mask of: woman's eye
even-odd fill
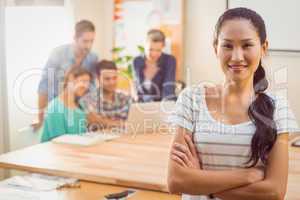
[[[247,44],[243,45],[244,48],[248,48],[254,46],[251,44]]]
[[[229,44],[225,44],[221,46],[224,48],[229,49],[233,48],[231,47],[233,46]]]
[[[225,44],[221,46],[226,49],[230,49],[232,47],[230,46],[231,45]]]

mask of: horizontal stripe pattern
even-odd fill
[[[177,101],[175,112],[171,118],[174,124],[180,126],[189,130],[193,135],[194,142],[197,148],[198,154],[201,158],[203,168],[209,170],[226,170],[238,168],[243,168],[247,165],[245,163],[249,160],[251,140],[256,129],[255,125],[250,121],[244,123],[233,125],[224,124],[215,120],[211,115],[206,105],[204,87],[200,85],[185,89],[180,95]],[[268,94],[275,101],[275,109],[274,120],[277,126],[278,134],[286,132],[295,132],[299,131],[298,125],[293,114],[288,105],[286,98],[282,97],[275,98],[277,97]],[[202,200],[203,196],[197,198],[191,198],[194,200]],[[189,195],[182,199],[191,199]],[[258,165],[262,165],[260,161]]]
[[[226,144],[222,144],[206,143],[197,143],[195,144],[199,147],[198,150],[199,153],[208,154],[219,154],[234,155],[247,156],[249,153],[249,146],[238,145],[234,145],[230,144],[231,145]]]

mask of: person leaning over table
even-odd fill
[[[94,24],[90,21],[86,20],[82,20],[77,22],[75,26],[74,42],[70,44],[66,44],[55,48],[49,57],[45,66],[43,69],[42,77],[39,84],[38,89],[38,107],[39,109],[38,122],[33,124],[32,125],[35,130],[39,129],[42,125],[43,120],[44,116],[44,110],[49,102],[60,94],[62,87],[65,72],[69,69],[70,66],[83,67],[92,72],[92,68],[94,64],[98,61],[97,55],[91,51],[95,36],[95,28]]]
[[[177,126],[175,139],[171,149],[168,176],[168,188],[171,193],[181,193],[184,200],[200,200],[211,199],[234,200],[283,200],[287,189],[288,165],[288,133],[299,131],[295,118],[288,105],[286,98],[264,92],[268,88],[268,84],[262,62],[268,47],[265,25],[261,16],[254,11],[246,8],[234,8],[224,12],[217,22],[213,46],[218,60],[225,77],[224,83],[216,85],[201,84],[184,90],[180,95],[177,101],[173,121]]]
[[[63,90],[60,95],[53,99],[49,104],[46,110],[45,115],[44,124],[42,132],[41,142],[45,142],[49,141],[58,136],[66,134],[81,134],[87,132],[87,118],[86,114],[84,110],[79,103],[79,99],[86,94],[90,86],[92,80],[92,76],[89,71],[82,67],[72,66],[65,75],[64,80]]]
[[[151,29],[147,34],[147,38],[145,48],[145,55],[141,55],[135,58],[133,62],[133,72],[134,82],[138,97],[138,102],[145,102],[167,100],[175,100],[175,82],[176,64],[176,60],[174,56],[162,52],[165,45],[165,36],[163,32],[157,29]]]

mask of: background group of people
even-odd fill
[[[87,20],[81,20],[75,26],[74,42],[56,48],[50,56],[44,68],[41,80],[38,89],[38,102],[39,112],[38,123],[34,124],[34,128],[37,129],[43,125],[42,142],[47,141],[62,134],[79,134],[87,131],[88,127],[92,130],[117,126],[122,126],[128,115],[130,104],[133,100],[131,97],[117,90],[118,78],[118,69],[115,63],[109,60],[98,60],[98,56],[91,50],[95,36],[95,27],[93,23]],[[171,55],[162,52],[165,45],[165,35],[159,29],[152,29],[147,34],[147,39],[145,47],[145,54],[137,56],[133,62],[133,73],[134,81],[137,97],[134,101],[143,102],[159,101],[164,99],[175,100],[175,81],[176,59]]]

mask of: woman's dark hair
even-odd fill
[[[274,101],[267,95],[263,92],[268,88],[268,80],[267,82],[265,71],[260,61],[257,69],[254,75],[253,85],[256,96],[255,100],[252,103],[249,107],[248,112],[249,118],[252,120],[256,127],[256,129],[251,142],[251,147],[250,158],[246,163],[248,167],[252,167],[256,165],[260,159],[265,166],[267,163],[268,156],[276,140],[277,136],[277,130],[275,122],[273,118],[275,107]],[[255,28],[257,32],[260,39],[261,44],[264,44],[266,41],[266,30],[264,21],[261,16],[254,11],[247,8],[240,7],[227,10],[223,14],[219,19],[215,27],[214,45],[217,45],[218,41],[218,37],[222,27],[225,22],[229,20],[240,19],[248,20]]]

